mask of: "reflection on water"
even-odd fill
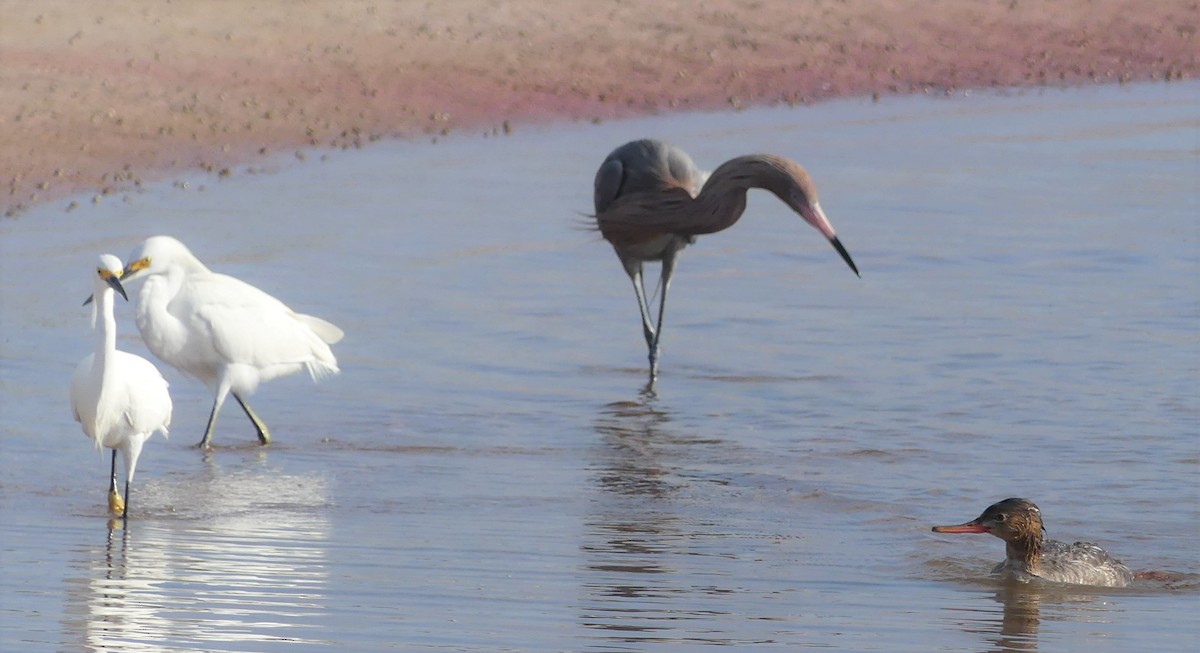
[[[954,614],[952,618],[964,632],[978,635],[980,640],[991,643],[988,651],[1005,652],[1038,651],[1038,633],[1040,622],[1040,595],[1036,591],[1030,591],[1029,586],[1015,582],[1006,583],[992,596],[1002,609],[998,613],[984,604],[974,604],[970,607],[956,607],[947,609]]]
[[[995,640],[995,651],[1037,651],[1038,626],[1040,622],[1039,611],[1040,598],[1038,594],[1030,592],[1009,581],[996,595],[996,600],[1003,605],[1003,615],[1000,621],[999,636]]]
[[[1002,653],[1014,653],[1039,650],[1039,646],[1056,649],[1059,643],[1052,641],[1041,641],[1040,631],[1044,625],[1053,624],[1046,628],[1057,632],[1057,639],[1074,627],[1086,631],[1097,624],[1111,623],[1122,608],[1114,597],[1129,594],[1126,590],[1066,585],[1036,581],[1027,583],[1006,579],[997,582],[999,586],[995,591],[982,594],[999,605],[991,606],[981,602],[964,603],[947,609],[953,616],[949,619],[965,632],[979,636],[980,640],[991,644],[986,650]]]
[[[649,391],[643,392],[643,402],[621,402],[608,405],[594,426],[602,447],[593,473],[600,495],[596,502],[597,513],[584,524],[588,536],[581,545],[588,574],[582,588],[586,593],[582,602],[580,619],[583,626],[611,632],[604,639],[629,642],[655,638],[652,633],[675,628],[668,621],[682,619],[686,615],[672,614],[670,594],[683,591],[675,585],[670,557],[683,539],[678,518],[670,509],[670,495],[673,488],[662,452],[669,436],[670,415],[655,409]]]
[[[608,456],[597,470],[597,480],[602,488],[619,496],[665,498],[670,492],[669,475],[662,460],[662,448],[671,444],[670,414],[654,407],[654,403],[651,399],[640,402],[620,402],[609,404],[596,424],[595,429]]]
[[[109,529],[94,547],[78,550],[73,566],[76,573],[67,578],[64,630],[77,636],[82,649],[102,651],[216,650],[229,645],[278,641],[297,644],[322,642],[314,619],[321,615],[326,591],[329,522],[320,509],[327,504],[325,483],[319,478],[242,474],[209,485],[204,482],[181,484],[175,497],[163,486],[153,495],[158,509],[166,499],[222,502],[226,512],[219,518],[131,518],[123,529]],[[262,509],[263,497],[272,497],[269,510]]]
[[[710,609],[685,609],[684,605],[705,605],[706,601],[689,599],[688,594],[724,594],[732,590],[721,586],[716,575],[700,578],[690,575],[681,557],[693,554],[693,525],[675,511],[673,496],[681,484],[672,472],[686,446],[702,442],[678,436],[672,429],[670,412],[657,408],[652,393],[643,391],[642,401],[613,403],[606,406],[594,425],[599,441],[593,477],[599,495],[594,503],[597,512],[588,518],[581,548],[588,574],[584,577],[580,621],[585,628],[605,631],[604,642],[688,641],[710,643],[728,643],[728,637],[720,632],[704,632],[685,622],[710,619],[727,612]]]

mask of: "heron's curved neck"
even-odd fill
[[[779,189],[784,188],[788,182],[786,175],[782,170],[768,164],[760,155],[749,155],[732,159],[719,166],[709,177],[690,207],[692,218],[698,230],[689,230],[695,235],[719,232],[730,227],[740,219],[746,208],[746,192],[752,188],[767,189],[783,199]]]

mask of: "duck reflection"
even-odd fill
[[[684,446],[699,442],[673,433],[671,413],[656,407],[653,394],[643,393],[641,401],[612,403],[603,408],[594,426],[600,440],[592,470],[597,493],[595,514],[586,521],[582,549],[586,572],[580,619],[584,627],[606,631],[604,640],[627,642],[677,639],[668,632],[679,629],[682,622],[710,617],[720,612],[692,613],[680,607],[682,596],[697,593],[726,594],[727,589],[694,585],[695,575],[679,566],[691,552],[694,527],[676,512],[677,496],[685,484],[673,470]],[[689,633],[689,639],[707,639],[704,634]]]
[[[159,483],[141,504],[147,514],[119,529],[109,528],[102,545],[80,551],[75,566],[79,577],[67,580],[66,634],[76,634],[83,650],[206,650],[218,642],[247,644],[270,641],[319,643],[319,617],[324,613],[329,525],[323,509],[328,503],[326,482],[318,477],[244,473],[220,476],[221,516],[208,515],[200,498],[218,490],[207,482]],[[201,505],[200,510],[171,510],[172,502],[193,499]]]
[[[1008,582],[996,593],[995,600],[1003,606],[1002,616],[997,625],[998,630],[993,641],[995,651],[1013,652],[1038,650],[1038,630],[1040,622],[1040,596],[1015,582]]]
[[[1039,631],[1043,622],[1064,622],[1077,621],[1086,622],[1105,621],[1104,613],[1112,609],[1114,605],[1105,598],[1104,590],[1075,585],[1061,585],[1037,581],[1025,582],[1004,580],[991,598],[1002,607],[999,614],[989,611],[984,617],[959,622],[964,631],[978,634],[989,644],[986,650],[1002,653],[1015,653],[1039,650]]]

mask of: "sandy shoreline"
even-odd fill
[[[602,120],[667,111],[818,101],[836,97],[954,91],[966,88],[1078,84],[1195,78],[1200,72],[1200,4],[1194,0],[930,1],[900,0],[710,0],[706,2],[475,0],[387,3],[365,0],[245,3],[221,0],[93,2],[0,0],[0,170],[6,215],[16,215],[29,206],[94,188],[96,199],[185,170],[206,169],[216,176],[262,157],[303,148],[359,146],[380,138],[409,138],[466,130],[500,133],[535,121]]]

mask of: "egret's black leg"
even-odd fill
[[[255,426],[260,444],[265,445],[270,444],[270,436],[266,426],[251,409],[246,401],[238,394],[238,393],[234,392],[232,394]]]

